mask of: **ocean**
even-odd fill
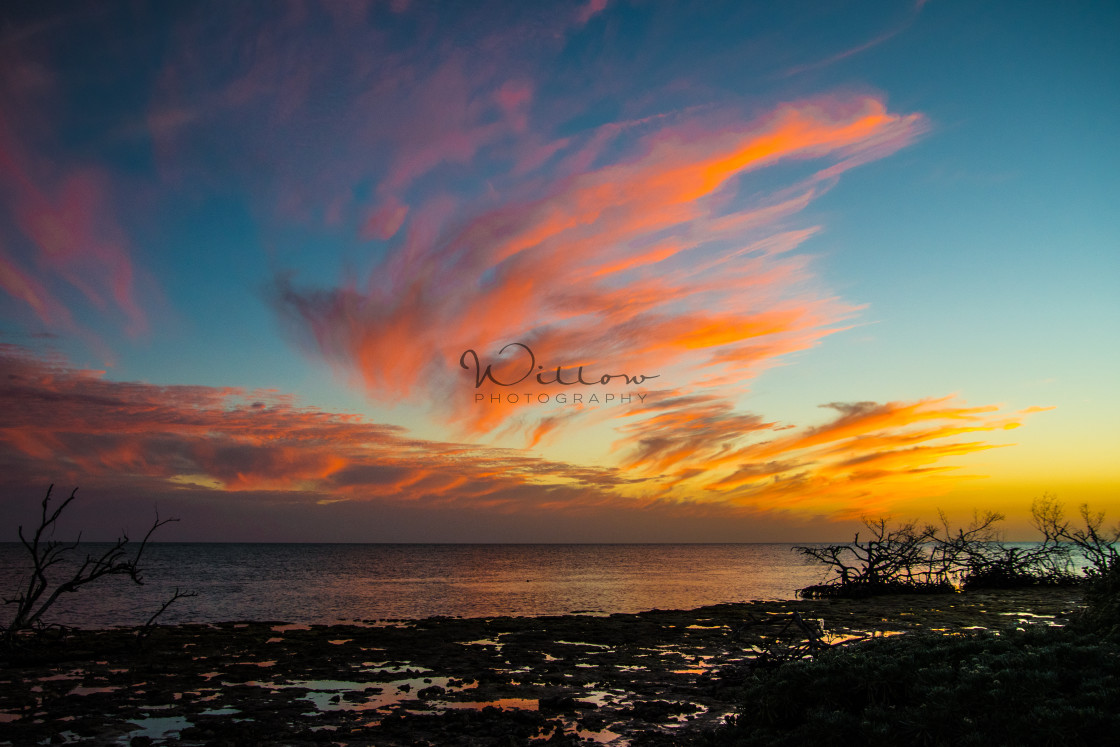
[[[158,619],[163,624],[255,620],[310,624],[423,618],[434,616],[488,617],[635,612],[652,609],[687,609],[710,604],[765,599],[792,599],[797,589],[823,580],[823,568],[805,563],[790,544],[554,544],[539,545],[401,544],[235,544],[154,543],[145,550],[143,587],[119,577],[104,577],[71,594],[65,594],[44,617],[45,621],[87,628],[142,625],[176,589],[198,595],[178,600]],[[19,543],[1,543],[0,548],[0,595],[10,598],[28,577],[29,557]],[[76,561],[103,551],[108,545],[89,542],[72,555]],[[54,567],[47,578],[58,581],[66,577],[66,567]],[[3,606],[0,615],[9,619],[15,606]]]

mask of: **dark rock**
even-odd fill
[[[593,710],[598,708],[597,704],[589,701],[580,701],[571,696],[557,696],[543,697],[539,699],[539,707],[541,711],[547,711],[565,713],[570,713],[579,710]]]
[[[648,722],[663,722],[671,720],[674,716],[696,712],[700,708],[694,704],[686,702],[669,702],[662,700],[636,702],[630,709],[623,710],[623,714]]]

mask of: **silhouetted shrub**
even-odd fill
[[[1074,584],[1103,575],[1117,557],[1114,545],[1120,535],[1120,530],[1102,531],[1103,514],[1091,514],[1084,505],[1081,510],[1084,528],[1075,530],[1065,521],[1061,503],[1046,495],[1032,504],[1032,522],[1042,535],[1041,541],[1019,545],[1002,542],[996,526],[1005,518],[996,512],[977,513],[967,527],[953,530],[942,513],[941,524],[918,527],[915,521],[889,527],[887,518],[864,519],[867,540],[857,533],[852,543],[818,546],[800,546],[793,549],[827,567],[830,576],[825,582],[798,590],[799,595],[807,598],[868,596],[873,594],[947,592],[960,588],[971,589]],[[1074,572],[1073,554],[1081,554],[1088,566],[1082,575]]]
[[[1086,503],[1078,507],[1082,525],[1075,527],[1065,520],[1063,506],[1052,496],[1045,496],[1035,502],[1034,512],[1036,517],[1043,516],[1041,523],[1046,534],[1058,537],[1075,548],[1087,564],[1084,570],[1086,607],[1074,623],[1080,629],[1120,639],[1120,554],[1116,546],[1120,539],[1120,525],[1107,530],[1104,526],[1104,513],[1091,511]]]
[[[868,532],[868,539],[862,541],[858,532],[852,543],[837,545],[815,546],[799,546],[794,549],[823,564],[835,575],[825,583],[798,590],[800,595],[806,597],[857,596],[904,591],[917,591],[940,585],[942,578],[932,578],[924,569],[930,559],[926,547],[932,527],[919,528],[912,522],[890,528],[885,518],[863,520]]]

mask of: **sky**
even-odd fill
[[[366,542],[761,542],[847,539],[865,516],[967,522],[975,509],[1004,512],[1009,538],[1029,537],[1029,505],[1045,493],[1120,518],[1120,209],[1119,7],[1099,2],[657,2],[637,0],[466,3],[390,2],[6,3],[0,14],[0,503],[5,534],[35,523],[48,484],[61,496],[81,486],[65,519],[92,539],[142,531],[156,514],[181,520],[160,530],[163,540]]]

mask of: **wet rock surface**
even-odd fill
[[[352,625],[306,626],[259,622],[158,627],[140,647],[135,630],[79,631],[50,644],[31,642],[0,669],[0,744],[183,745],[372,745],[675,744],[717,724],[737,707],[738,684],[756,649],[772,642],[781,619],[793,612],[822,621],[829,640],[839,643],[856,636],[894,634],[920,629],[952,633],[973,628],[1001,629],[1062,622],[1080,603],[1077,589],[1039,589],[850,600],[778,601],[719,605],[695,610],[528,618],[434,618],[412,621],[356,621]]]

